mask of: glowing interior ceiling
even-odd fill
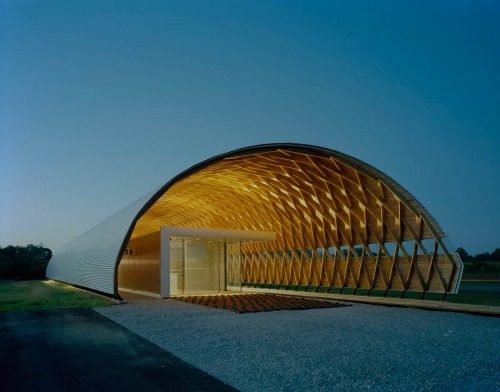
[[[281,149],[251,153],[223,158],[177,181],[139,218],[131,235],[131,240],[158,231],[161,225],[206,228],[275,231],[278,238],[272,246],[275,250],[337,247],[373,244],[383,245],[388,242],[401,243],[406,240],[421,241],[427,238],[440,238],[445,236],[439,227],[416,200],[391,179],[373,168],[347,156],[331,154],[285,150]]]

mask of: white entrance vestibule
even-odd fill
[[[241,292],[241,266],[240,257],[242,244],[248,242],[273,241],[277,238],[275,232],[236,230],[214,229],[161,226],[160,295],[164,299],[176,295],[207,294],[214,294],[229,291]]]

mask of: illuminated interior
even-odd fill
[[[273,241],[243,243],[241,247],[226,243],[224,252],[217,246],[206,241],[202,244],[180,237],[171,252],[185,251],[183,262],[172,265],[176,293],[224,291],[229,281],[248,287],[296,289],[302,287],[340,292],[387,290],[426,292],[453,292],[457,290],[463,264],[447,243],[446,235],[420,203],[394,180],[367,164],[335,151],[306,146],[278,146],[250,148],[215,158],[186,172],[163,188],[136,220],[130,230],[124,249],[131,249],[130,254],[122,254],[118,270],[118,287],[150,294],[160,294],[161,226],[275,232],[277,237]],[[226,279],[229,270],[223,266],[228,257],[235,262],[231,279]],[[212,253],[212,262],[196,260],[196,252]]]

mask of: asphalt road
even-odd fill
[[[102,391],[139,391],[143,392],[156,391],[235,391],[232,387],[192,366],[143,338],[129,331],[91,309],[56,309],[37,311],[14,311],[0,312],[0,391],[24,391],[51,392],[64,391],[81,392]]]

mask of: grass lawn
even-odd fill
[[[448,294],[446,297],[446,302],[468,304],[482,305],[495,306],[500,306],[500,291],[489,290],[473,291],[460,290],[458,294]],[[441,293],[426,293],[424,299],[432,301],[441,301],[443,296]],[[408,299],[420,299],[422,293],[407,292],[404,297]],[[389,292],[387,297],[401,298],[401,291],[396,292]]]
[[[460,287],[475,286],[485,286],[500,287],[500,280],[487,280],[469,279],[465,279],[465,278],[461,280]]]
[[[476,291],[462,291],[455,295],[449,294],[446,298],[446,302],[481,305],[496,306],[500,306],[500,292]]]
[[[470,280],[461,280],[459,293],[455,295],[447,295],[447,302],[484,305],[495,306],[500,306],[500,293],[499,289],[500,285],[500,281]],[[479,287],[483,290],[468,290],[466,286]]]
[[[92,307],[108,306],[114,304],[112,300],[53,281],[49,280],[38,280],[22,281],[0,280],[0,311],[9,310],[29,310],[59,308]]]

